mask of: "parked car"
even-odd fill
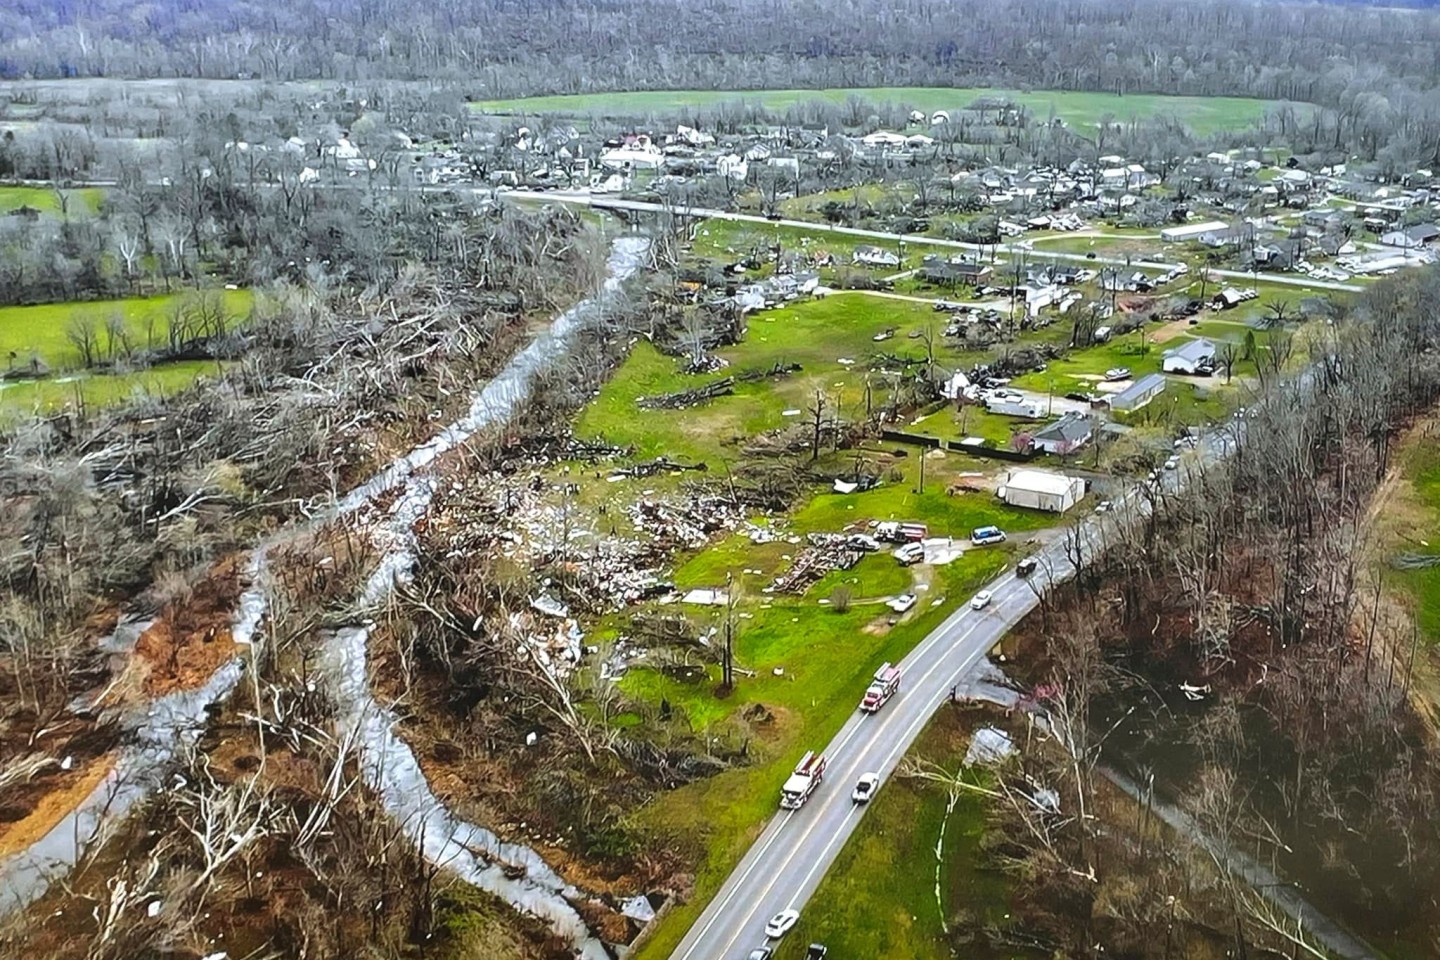
[[[917,597],[912,594],[901,594],[887,601],[887,606],[896,613],[903,614],[907,612],[915,606],[917,602]]]
[[[804,960],[824,960],[828,952],[826,945],[815,943],[811,943],[807,949]]]
[[[1027,577],[1035,570],[1038,564],[1036,559],[1032,557],[1027,557],[1018,562],[1016,568],[1016,575],[1022,577]]]
[[[765,929],[765,935],[770,939],[780,938],[792,928],[798,920],[799,915],[798,911],[786,909],[778,913],[770,920]]]
[[[925,552],[923,544],[919,543],[909,543],[895,550],[893,555],[902,566],[908,566],[923,560]]]
[[[746,960],[772,960],[774,953],[773,947],[763,946],[758,948],[751,950],[747,956]]]
[[[1129,379],[1131,376],[1131,370],[1126,367],[1109,368],[1104,374],[1104,380],[1107,382],[1114,382]]]
[[[861,804],[866,803],[870,800],[878,786],[879,778],[878,774],[868,771],[861,776],[852,792],[852,799],[854,803]]]
[[[972,609],[977,610],[983,609],[989,605],[992,599],[992,593],[987,590],[982,590],[974,596],[971,602]]]
[[[1098,514],[1108,513],[1113,507],[1111,500],[1102,500],[1096,505],[1095,512]]]
[[[1177,467],[1179,462],[1177,457],[1171,456],[1164,463],[1164,470],[1175,470]]]

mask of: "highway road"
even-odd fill
[[[927,721],[1007,632],[1038,605],[1041,592],[1075,574],[1062,536],[1032,553],[1040,562],[1029,578],[1020,578],[1010,569],[987,586],[994,598],[982,611],[965,604],[934,630],[902,662],[902,688],[876,715],[855,712],[824,751],[829,761],[824,780],[801,810],[779,810],[780,782],[774,785],[778,811],[671,956],[673,960],[743,960],[754,949],[765,944],[764,926],[778,911],[804,908],[866,809],[851,802],[851,790],[862,773],[880,773],[880,792]],[[1137,489],[1119,500],[1110,514],[1089,516],[1077,529],[1084,558],[1100,546],[1111,524],[1128,521],[1149,507]],[[1165,482],[1173,487],[1178,480],[1169,473]],[[857,707],[863,689],[855,690]]]
[[[738,213],[703,207],[669,206],[662,204],[627,200],[581,191],[530,191],[518,190],[501,190],[497,195],[513,199],[574,204],[600,209],[641,213],[667,213],[680,216],[782,226],[867,239],[883,243],[904,243],[955,249],[980,256],[994,253],[1022,255],[1039,261],[1069,260],[1102,265],[1144,269],[1168,270],[1179,264],[1160,261],[1131,259],[1054,251],[1036,251],[1022,243],[991,245],[983,245],[916,234],[900,234],[787,219],[773,220],[759,215]],[[1267,273],[1258,278],[1253,273],[1212,268],[1209,272],[1210,278],[1252,282],[1258,281],[1310,289],[1340,292],[1360,292],[1365,288],[1360,285]],[[482,192],[489,194],[492,190],[485,188]]]

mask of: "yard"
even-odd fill
[[[125,332],[137,348],[145,348],[152,337],[158,342],[164,343],[169,317],[178,309],[185,309],[197,294],[187,292],[163,296],[103,301],[74,302],[0,308],[0,355],[11,368],[25,366],[34,355],[53,371],[76,369],[83,365],[83,356],[71,337],[71,327],[77,320],[93,325],[101,345],[107,341],[105,328],[112,318],[121,318]],[[253,307],[254,297],[250,290],[224,290],[202,294],[217,296],[227,318],[227,326],[243,321]]]
[[[82,188],[59,190],[41,187],[13,186],[0,186],[0,215],[5,215],[26,208],[57,217],[62,216],[62,207],[69,216],[83,217],[96,215],[104,198],[104,191],[99,188]]]
[[[48,413],[70,405],[93,407],[113,405],[139,395],[166,396],[187,388],[202,376],[218,376],[225,368],[225,363],[209,360],[196,360],[171,363],[133,372],[116,374],[81,374],[30,381],[0,381],[0,418],[9,413]]]
[[[851,420],[864,415],[867,374],[871,382],[871,402],[878,407],[886,400],[881,378],[869,372],[869,362],[879,354],[896,354],[920,360],[926,355],[923,341],[908,334],[935,330],[937,359],[954,361],[962,355],[941,345],[942,322],[927,304],[865,295],[857,292],[841,292],[820,300],[808,300],[752,315],[744,342],[718,351],[731,365],[720,373],[702,376],[684,374],[677,358],[664,356],[648,343],[638,344],[622,367],[577,421],[576,435],[636,447],[638,454],[715,462],[736,459],[739,445],[756,434],[803,422],[819,390],[828,408]],[[684,411],[648,410],[636,405],[637,398],[686,390],[730,374],[771,368],[778,363],[799,363],[802,371],[784,378],[737,385],[734,393]],[[894,330],[894,337],[877,343],[873,337]]]
[[[576,115],[598,114],[603,116],[674,115],[682,111],[731,104],[756,104],[775,111],[816,100],[842,104],[854,97],[872,103],[892,103],[925,111],[962,109],[981,97],[1012,100],[1027,107],[1041,121],[1053,113],[1074,127],[1093,127],[1107,117],[1113,122],[1162,117],[1178,120],[1200,136],[1223,130],[1244,128],[1261,119],[1267,110],[1280,106],[1280,102],[1254,99],[1132,95],[1063,91],[1019,91],[987,88],[885,87],[879,88],[834,88],[813,90],[713,91],[634,91],[555,96],[474,102],[471,108],[488,113],[562,113]]]

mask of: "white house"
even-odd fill
[[[1176,373],[1188,375],[1209,375],[1214,369],[1216,348],[1213,342],[1205,338],[1199,338],[1185,343],[1177,347],[1165,350],[1162,356],[1162,370],[1166,373]]]
[[[1085,481],[1080,478],[1034,470],[1020,470],[1012,473],[997,490],[997,495],[1009,505],[1025,508],[1060,513],[1066,512],[1083,498],[1085,493]]]

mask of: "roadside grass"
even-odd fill
[[[964,924],[968,933],[988,924],[1003,928],[1010,913],[1011,883],[1000,871],[987,867],[980,843],[986,828],[986,800],[972,792],[960,791],[947,820],[948,791],[942,784],[894,775],[884,782],[790,933],[776,952],[777,960],[799,960],[810,942],[824,943],[835,957],[903,957],[909,960],[952,960],[957,942],[946,937],[945,925]],[[971,733],[984,721],[982,710],[945,707],[928,724],[907,755],[953,771],[965,753]],[[965,941],[965,960],[1007,960],[1032,954],[991,948],[981,936]],[[943,823],[944,837],[937,903],[936,855]],[[966,778],[983,786],[988,777],[983,773],[969,773]]]
[[[49,413],[63,408],[100,407],[112,405],[140,396],[168,396],[187,388],[202,376],[221,374],[227,364],[211,360],[195,360],[169,363],[147,369],[117,374],[81,374],[30,381],[0,381],[0,417],[30,413]]]
[[[972,551],[948,566],[936,568],[935,581],[913,617],[880,634],[862,629],[875,614],[858,606],[843,614],[815,604],[813,600],[775,601],[770,610],[759,609],[736,641],[737,660],[757,673],[754,678],[743,678],[720,710],[712,691],[714,671],[705,683],[687,686],[665,678],[627,676],[621,686],[629,696],[648,699],[662,694],[694,721],[700,717],[712,722],[758,702],[775,715],[768,733],[750,746],[756,761],[662,795],[634,816],[637,827],[668,837],[698,857],[695,895],[671,912],[635,956],[641,960],[658,960],[668,956],[777,807],[778,786],[802,751],[828,742],[852,713],[870,675],[883,660],[897,661],[973,592],[1005,566],[1006,550]],[[929,604],[937,595],[945,598],[938,607]],[[784,667],[783,677],[772,674],[775,666]]]
[[[1037,120],[1046,120],[1053,113],[1074,127],[1094,127],[1107,117],[1116,122],[1159,117],[1174,119],[1200,135],[1247,127],[1263,118],[1267,110],[1282,105],[1279,101],[1238,98],[1135,95],[1065,91],[1021,91],[983,88],[883,87],[879,88],[832,88],[812,90],[708,91],[696,90],[611,92],[472,102],[471,108],[481,112],[533,114],[546,113],[611,116],[670,115],[687,110],[729,105],[753,104],[775,111],[815,101],[843,104],[854,97],[876,104],[890,103],[926,111],[963,109],[980,97],[1008,99],[1026,106]]]
[[[1440,448],[1429,435],[1415,434],[1403,444],[1398,457],[1399,474],[1402,479],[1401,503],[1395,512],[1404,518],[1404,529],[1391,529],[1386,539],[1390,541],[1392,553],[1412,552],[1422,554],[1440,552]],[[1384,576],[1402,585],[1412,598],[1414,613],[1422,635],[1431,645],[1440,642],[1440,567],[1428,567],[1412,570],[1385,570]]]
[[[828,224],[817,222],[813,228],[784,224],[729,220],[706,220],[697,231],[690,251],[695,257],[720,263],[728,263],[758,247],[767,249],[777,245],[786,250],[803,249],[813,252],[822,251],[831,254],[837,262],[837,267],[851,267],[856,247],[875,246],[901,253],[898,244],[892,241],[847,233]],[[917,241],[904,243],[904,264],[898,267],[857,268],[882,276],[917,267],[925,255],[935,253],[948,256],[961,252],[956,248]],[[766,276],[774,269],[768,263],[765,269],[749,276]]]
[[[41,187],[19,186],[0,186],[0,215],[9,214],[26,207],[46,215],[61,216],[61,196],[53,189]],[[97,215],[104,198],[104,191],[99,188],[78,188],[61,190],[67,200],[69,216],[86,217]]]
[[[83,357],[67,334],[71,324],[77,318],[94,322],[101,343],[105,342],[104,326],[115,316],[122,318],[125,329],[138,348],[146,347],[147,327],[153,323],[155,336],[163,341],[169,313],[196,294],[186,292],[162,296],[7,307],[0,308],[0,359],[12,367],[23,367],[35,354],[55,372],[78,368],[83,364]],[[254,305],[254,293],[249,290],[204,290],[202,295],[220,297],[230,325],[244,322]]]

